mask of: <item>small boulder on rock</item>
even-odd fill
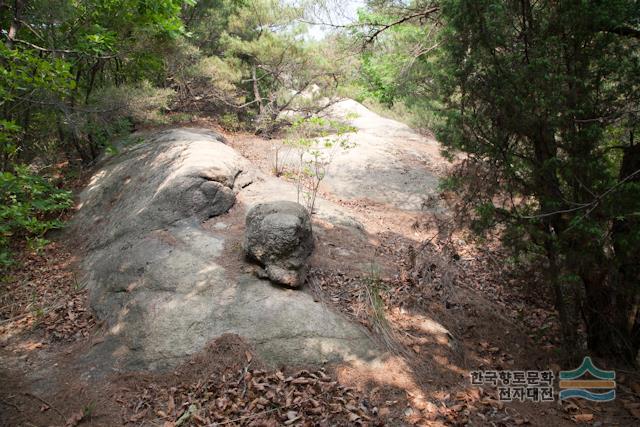
[[[247,256],[259,262],[264,268],[263,274],[275,283],[294,288],[300,287],[304,282],[306,271],[306,261],[313,249],[313,238],[310,217],[306,209],[298,203],[287,201],[278,201],[256,205],[250,209],[246,217],[246,232],[244,246]]]

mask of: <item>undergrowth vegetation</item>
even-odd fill
[[[50,230],[62,227],[63,223],[61,217],[65,210],[70,208],[72,204],[72,197],[69,191],[58,188],[45,178],[36,174],[23,165],[15,165],[12,172],[7,171],[0,173],[0,267],[6,267],[12,264],[13,260],[10,249],[11,239],[21,238],[26,239],[29,249],[38,250],[48,242],[44,236]]]
[[[319,186],[327,175],[333,159],[338,152],[351,149],[355,146],[345,134],[355,131],[354,127],[336,120],[332,120],[319,117],[313,117],[305,119],[299,119],[292,124],[288,132],[288,137],[285,141],[284,152],[279,149],[274,150],[274,174],[278,175],[287,174],[295,181],[297,192],[297,201],[305,206],[310,214],[314,213]],[[290,154],[294,158],[291,167],[287,170],[287,160]]]
[[[306,118],[331,104],[342,72],[327,43],[303,39],[304,25],[295,22],[304,8],[275,1],[181,0],[144,1],[136,0],[28,2],[20,1],[0,4],[0,112],[0,171],[2,175],[2,257],[4,265],[11,259],[8,241],[29,238],[30,245],[42,245],[46,231],[62,225],[50,218],[68,207],[67,194],[48,184],[46,179],[26,171],[44,169],[47,165],[65,163],[72,169],[84,168],[94,163],[103,152],[116,153],[114,141],[142,128],[173,123],[182,117],[213,116],[228,130],[270,134],[291,121],[284,111]]]

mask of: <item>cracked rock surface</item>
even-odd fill
[[[291,188],[280,188],[272,179],[260,175],[249,162],[224,143],[222,137],[208,130],[181,128],[144,135],[142,143],[124,147],[119,154],[103,161],[90,183],[81,195],[77,213],[70,228],[85,251],[81,266],[84,277],[80,280],[89,287],[91,306],[106,326],[105,340],[91,348],[83,360],[99,369],[162,369],[174,367],[191,354],[202,349],[207,342],[225,333],[235,333],[248,339],[267,362],[301,364],[354,359],[367,360],[379,355],[379,351],[359,327],[314,300],[310,294],[279,288],[248,273],[229,271],[225,259],[225,234],[202,228],[203,220],[226,213],[233,205],[242,205],[241,214],[252,204],[274,196],[291,193]],[[326,210],[330,216],[349,221],[329,206]]]

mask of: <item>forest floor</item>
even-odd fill
[[[268,368],[240,336],[223,335],[178,368],[168,373],[136,372],[95,378],[67,363],[71,355],[86,351],[102,339],[103,327],[88,308],[87,293],[76,280],[76,270],[81,254],[60,236],[38,254],[17,246],[18,266],[4,276],[0,296],[0,424],[10,426],[143,425],[175,426],[198,425],[447,425],[632,426],[640,422],[640,373],[617,367],[617,400],[601,404],[581,400],[544,402],[501,402],[495,385],[471,385],[471,371],[557,371],[577,367],[564,365],[558,351],[558,333],[554,310],[536,272],[515,269],[497,241],[474,242],[463,229],[457,229],[446,209],[405,209],[388,201],[349,193],[338,183],[329,180],[320,190],[322,197],[345,208],[367,231],[367,243],[349,241],[340,230],[316,218],[314,225],[320,234],[307,285],[316,298],[366,328],[393,355],[380,366],[342,364],[319,367],[291,366]],[[227,135],[228,143],[265,172],[272,173],[274,148],[284,142],[243,134]],[[403,127],[395,127],[383,143],[406,147],[408,137]],[[429,157],[428,170],[441,176],[450,165],[435,155]],[[438,199],[420,201],[446,206],[455,195],[438,195]],[[372,133],[385,135],[379,121],[374,120]],[[406,160],[417,167],[424,159],[418,155]],[[215,127],[214,123],[201,121],[187,126]],[[594,360],[599,368],[613,368],[604,361]],[[412,135],[408,144],[420,144],[419,137]],[[345,164],[341,165],[344,178],[350,178]]]

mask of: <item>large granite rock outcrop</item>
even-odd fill
[[[273,188],[279,184],[256,172],[252,165],[224,142],[219,135],[203,129],[175,129],[142,136],[143,142],[123,148],[120,154],[104,160],[81,196],[71,230],[79,239],[85,255],[81,265],[84,276],[82,280],[89,288],[91,305],[106,327],[105,340],[93,347],[87,357],[89,362],[103,369],[169,368],[176,365],[189,355],[203,348],[208,341],[226,333],[235,333],[247,339],[267,362],[297,364],[370,357],[377,353],[375,346],[359,327],[313,299],[308,293],[277,287],[248,273],[230,270],[225,247],[228,235],[203,228],[202,222],[233,209],[230,214],[245,215],[245,208],[239,196],[247,190],[251,201],[259,201],[275,193],[286,194]]]

